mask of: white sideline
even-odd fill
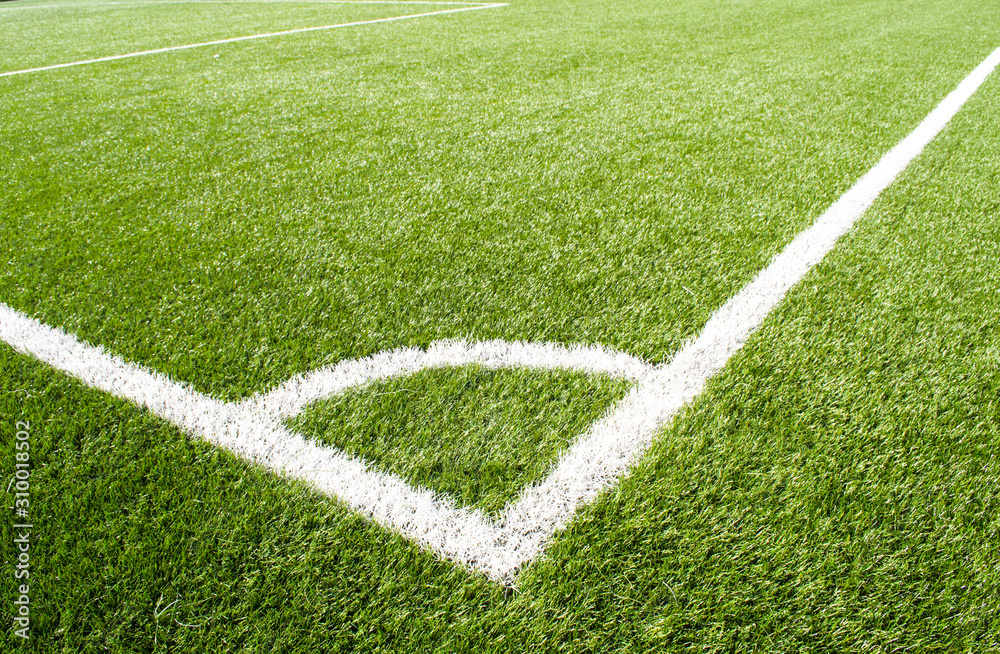
[[[13,9],[57,9],[61,8],[78,9],[88,9],[109,6],[125,6],[132,7],[150,5],[177,4],[327,4],[374,5],[439,5],[462,6],[480,6],[495,5],[499,3],[463,1],[437,0],[136,0],[121,2],[116,1],[75,4],[70,3],[43,5],[32,5],[3,7],[4,10]]]
[[[65,63],[0,73],[0,78],[38,72],[112,61],[210,46],[296,34],[390,22],[423,17],[502,7],[508,5],[502,2],[493,4],[479,4],[430,12],[343,23],[323,26],[296,29],[216,40],[199,43],[168,47]]]
[[[499,3],[485,2],[432,0],[140,0],[132,2],[102,2],[84,6],[140,6],[156,4],[294,4],[330,4],[373,5],[437,5],[460,6],[504,6]],[[74,7],[74,5],[48,5],[48,7]]]
[[[366,5],[370,4],[385,5],[432,5],[475,6],[500,5],[496,3],[435,0],[148,0],[144,1],[140,0],[132,2],[105,2],[78,4],[65,3],[61,4],[13,6],[6,6],[0,5],[0,14],[13,10],[46,9],[90,9],[104,7],[134,7],[148,5],[179,4],[351,4]]]
[[[451,341],[432,345],[428,350],[402,349],[345,362],[291,379],[271,392],[236,404],[218,401],[158,374],[124,361],[0,303],[0,338],[15,348],[111,394],[134,402],[190,433],[270,469],[299,478],[438,553],[483,572],[499,583],[513,584],[520,568],[540,555],[549,539],[570,521],[578,508],[618,481],[649,446],[655,434],[719,372],[791,288],[825,256],[875,200],[943,128],[1000,63],[1000,48],[996,49],[905,138],[891,150],[809,228],[800,233],[758,276],[713,314],[698,337],[680,350],[669,363],[654,369],[633,357],[598,347],[572,347],[550,344]],[[599,420],[560,458],[551,474],[539,484],[527,487],[494,523],[479,511],[457,507],[451,499],[412,487],[398,477],[372,470],[363,461],[310,442],[282,427],[281,418],[295,415],[308,403],[372,380],[410,374],[427,367],[474,364],[495,367],[561,368],[603,373],[638,381],[628,396]]]

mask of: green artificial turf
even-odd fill
[[[96,1],[34,0],[0,5],[0,72],[18,70],[128,53],[280,31],[323,26],[434,10],[434,5],[359,4],[284,2],[249,2],[236,0],[229,2],[140,0],[121,3]],[[198,56],[206,59],[224,55],[225,45],[217,45],[200,51]]]
[[[373,384],[313,405],[292,422],[292,427],[321,441],[376,464],[378,469],[393,472],[413,484],[434,489],[468,505],[495,515],[527,485],[543,478],[560,453],[630,389],[631,383],[602,375],[522,369],[490,370],[475,365],[461,368],[430,369],[405,378]]]
[[[1000,8],[972,0],[885,2],[520,0],[507,7],[0,78],[0,301],[222,399],[238,400],[323,365],[388,349],[453,338],[601,343],[653,362],[664,362],[733,293],[915,125],[996,45]],[[170,425],[0,345],[0,467],[13,471],[16,420],[31,421],[32,639],[23,643],[5,628],[0,650],[40,652],[1000,652],[1000,311],[1000,134],[997,130],[1000,83],[995,75],[818,268],[808,275],[700,397],[661,432],[629,477],[579,514],[509,590],[443,560],[325,497],[185,435]],[[507,449],[504,459],[504,495],[534,477],[515,470],[541,441],[557,448],[569,432],[549,428],[585,423],[621,391],[606,380],[464,369],[424,374],[350,393],[307,412],[303,428],[402,474],[420,474],[417,453],[387,456],[381,445],[411,446],[400,433],[449,436],[423,453],[440,462],[457,459],[477,437]],[[139,7],[134,18],[74,9],[58,20],[27,1],[0,5],[1,61],[63,61],[62,55],[108,55],[214,29],[211,21],[173,22],[178,31],[157,33],[163,7]],[[0,615],[9,625],[15,592],[13,519],[0,519]],[[440,466],[450,496],[495,510],[468,478]],[[488,414],[509,431],[461,438],[462,424],[481,425]],[[379,8],[339,7],[337,15],[369,16]],[[70,21],[96,20],[94,30],[73,30]]]
[[[382,350],[453,338],[599,343],[662,362],[781,247],[915,125],[993,46],[982,4],[926,2],[903,13],[881,3],[844,4],[838,8],[786,2],[735,4],[723,9],[710,2],[566,3],[551,1],[231,45],[221,51],[195,50],[2,79],[0,215],[7,221],[0,248],[10,263],[2,272],[4,302],[222,398],[235,400],[276,385],[296,373]]]

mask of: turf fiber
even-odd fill
[[[240,400],[317,367],[393,348],[453,338],[604,344],[657,364],[667,360],[720,306],[915,125],[996,46],[1000,7],[979,1],[739,0],[516,0],[506,7],[296,35],[0,78],[0,252],[0,301],[221,399]],[[1000,84],[994,75],[818,268],[809,273],[700,397],[661,432],[629,477],[579,514],[509,589],[439,558],[298,482],[272,475],[0,344],[0,462],[13,471],[16,420],[32,423],[32,636],[26,643],[5,629],[3,651],[64,652],[457,652],[1000,652],[1000,267]],[[309,409],[301,428],[466,503],[495,511],[623,391],[618,382],[563,374],[489,373],[473,368],[422,374],[360,390]],[[405,5],[114,5],[25,1],[0,4],[0,72],[208,39],[434,10]],[[8,626],[16,580],[4,569],[0,611]],[[14,559],[12,519],[0,521],[4,562]]]

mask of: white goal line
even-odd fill
[[[91,64],[186,50],[197,48],[304,33],[398,21],[409,19],[503,7],[508,3],[495,3],[493,4],[479,4],[416,14],[389,17],[314,27],[296,29],[209,41],[205,42],[160,48],[117,55],[0,73],[0,78]]]
[[[499,5],[499,3],[463,1],[435,0],[145,0],[126,2],[62,3],[64,4],[1,6],[0,13],[11,10],[52,9],[91,9],[103,7],[125,6],[130,7],[150,5],[177,4],[308,4],[393,5],[440,5],[463,6],[488,6]]]

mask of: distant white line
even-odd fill
[[[10,6],[4,6],[7,4],[0,1],[0,14],[12,10],[42,9],[47,9],[68,7],[72,5],[32,5],[20,6],[16,5]]]
[[[16,349],[75,377],[87,385],[139,405],[190,434],[273,471],[303,480],[317,489],[431,549],[499,579],[495,571],[508,568],[503,532],[479,511],[456,506],[453,500],[426,489],[414,488],[396,475],[372,470],[366,462],[334,449],[320,445],[284,428],[282,419],[294,416],[312,402],[376,380],[402,376],[430,368],[475,364],[494,369],[507,368],[564,369],[636,379],[650,375],[652,367],[630,356],[598,347],[529,343],[445,341],[433,344],[426,350],[405,348],[347,361],[290,380],[270,393],[239,403],[222,402],[157,373],[121,359],[0,303],[0,339]]]
[[[66,63],[8,72],[0,73],[0,78],[31,73],[137,57],[223,44],[295,34],[397,21],[416,18],[501,7],[508,5],[504,3],[468,6],[431,12],[336,24],[324,26],[297,29],[224,39],[200,43],[169,47]]]
[[[463,2],[432,0],[147,0],[149,1],[125,2],[107,2],[84,6],[136,6],[170,4],[229,4],[233,5],[246,4],[335,4],[358,5],[445,5],[450,6],[485,7],[503,6],[497,3],[469,2]]]
[[[0,303],[0,340],[97,388],[140,405],[194,435],[277,472],[299,478],[446,557],[482,571],[500,583],[513,584],[518,571],[541,553],[548,541],[573,518],[578,508],[617,482],[650,445],[655,434],[721,370],[796,283],[825,256],[877,198],[944,127],[1000,63],[1000,47],[993,52],[906,137],[888,153],[809,228],[803,231],[752,281],[711,316],[698,338],[681,349],[669,363],[654,369],[632,357],[598,347],[567,347],[553,344],[444,342],[425,350],[401,349],[353,360],[291,379],[271,392],[240,403],[228,403],[203,395],[162,375],[120,359]],[[632,392],[574,443],[545,480],[524,490],[494,523],[479,511],[457,507],[451,499],[413,487],[398,477],[371,469],[365,462],[330,448],[323,447],[287,430],[280,422],[314,401],[370,381],[409,374],[431,367],[474,364],[492,367],[528,367],[582,370],[639,380]]]
[[[536,557],[544,545],[575,513],[578,506],[590,501],[625,474],[634,461],[648,448],[655,433],[701,392],[708,380],[720,371],[794,285],[830,252],[839,238],[848,231],[877,198],[944,127],[1000,63],[1000,48],[996,49],[905,138],[891,150],[810,227],[799,234],[758,276],[712,315],[698,337],[683,348],[653,376],[635,388],[618,406],[592,426],[562,457],[551,475],[539,484],[525,490],[518,501],[509,507],[501,520],[510,548],[520,551],[508,561],[514,569]]]
[[[365,5],[369,4],[378,5],[439,5],[462,6],[502,6],[497,3],[432,0],[150,0],[146,1],[124,2],[72,3],[41,5],[23,5],[6,6],[0,1],[0,12],[15,9],[19,10],[38,9],[88,9],[112,6],[123,6],[132,7],[148,5],[176,4],[332,4]]]

